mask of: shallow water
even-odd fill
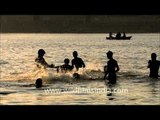
[[[105,40],[106,34],[0,34],[0,44],[1,48],[0,55],[0,105],[38,105],[75,104],[86,105],[90,104],[115,105],[135,105],[160,104],[160,79],[157,80],[148,78],[149,71],[147,68],[147,64],[151,54],[153,52],[157,53],[157,59],[160,60],[160,34],[127,34],[133,37],[131,40],[121,41],[113,41]],[[48,63],[52,63],[56,65],[62,65],[64,58],[72,59],[72,52],[77,49],[79,56],[86,62],[86,68],[79,71],[81,78],[79,81],[72,78],[72,73],[64,74],[57,74],[55,69],[38,69],[34,61],[37,56],[37,50],[43,48],[46,52],[45,58]],[[107,59],[105,53],[109,50],[113,51],[114,57],[118,62],[121,70],[117,73],[118,79],[117,84],[111,87],[114,90],[118,90],[120,91],[111,95],[105,92],[87,92],[85,91],[75,92],[75,90],[90,90],[94,88],[99,90],[110,88],[110,85],[106,85],[102,79],[103,77],[103,66],[106,65]],[[44,87],[40,89],[37,89],[32,85],[38,77],[43,78]],[[49,93],[44,92],[48,89],[50,90],[61,89],[58,93],[53,92]],[[63,93],[67,88],[68,93]],[[91,77],[97,80],[90,80]]]

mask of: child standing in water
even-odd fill
[[[79,70],[79,68],[83,68],[81,67],[85,68],[85,64],[83,60],[82,59],[78,57],[78,52],[76,51],[74,51],[73,54],[74,59],[72,59],[72,66],[74,69],[74,65],[77,71]]]
[[[120,71],[119,70],[119,67],[117,61],[113,59],[113,52],[109,51],[106,53],[109,60],[107,63],[107,67],[105,66],[107,68],[103,68],[105,69],[105,73],[104,80],[106,79],[106,76],[109,81],[109,83],[115,84],[116,82],[116,78],[117,80],[116,76],[116,72]],[[108,74],[108,78],[107,76]]]
[[[158,73],[160,64],[160,61],[156,60],[157,55],[154,53],[152,53],[151,56],[151,60],[148,61],[148,68],[150,68],[150,72],[149,77],[154,78],[158,78],[159,77]]]
[[[38,52],[38,56],[35,60],[35,62],[39,63],[40,65],[37,65],[37,67],[41,67],[39,66],[41,65],[45,67],[44,68],[50,67],[48,68],[54,68],[54,65],[53,64],[49,65],[45,60],[43,57],[45,53],[46,52],[42,49],[39,49]]]
[[[72,70],[73,68],[70,64],[69,66],[70,61],[67,57],[65,60],[64,58],[64,64],[60,66],[57,67],[57,71],[58,73],[60,69],[61,71],[62,72],[67,72]]]

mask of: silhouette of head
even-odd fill
[[[35,83],[36,88],[38,88],[42,87],[42,79],[40,78],[38,78]]]
[[[157,53],[152,53],[151,55],[151,59],[154,60],[156,60],[157,55],[155,54]]]
[[[73,53],[73,57],[77,57],[78,55],[77,51],[74,51]]]
[[[67,57],[64,61],[65,64],[69,64],[70,61]]]
[[[45,52],[43,49],[39,49],[38,52],[39,57],[40,56],[44,56]]]
[[[77,73],[74,73],[73,76],[75,79],[79,79],[80,77],[81,76]]]
[[[111,51],[109,51],[105,54],[107,54],[108,59],[111,59],[113,55],[113,52]]]

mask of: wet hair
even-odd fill
[[[74,56],[78,56],[78,52],[76,51],[74,51],[73,54]]]
[[[106,54],[110,56],[113,56],[113,52],[112,51],[108,51]]]
[[[111,59],[113,55],[113,52],[111,51],[109,51],[106,53],[108,58]]]
[[[67,57],[64,61],[64,63],[69,63],[70,61]]]
[[[151,58],[155,59],[157,57],[156,53],[152,53],[151,56]]]
[[[42,87],[42,79],[40,78],[38,78],[35,83],[36,88],[38,88]]]
[[[43,49],[39,49],[38,51],[38,55],[45,54],[45,51]]]
[[[74,73],[73,76],[75,79],[79,79],[80,77],[81,76],[77,73]]]

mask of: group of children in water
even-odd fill
[[[83,60],[82,59],[78,57],[78,52],[76,51],[73,52],[73,55],[74,59],[72,59],[71,64],[72,65],[69,65],[70,61],[67,57],[64,61],[64,64],[60,66],[56,66],[52,64],[50,65],[47,63],[43,57],[45,55],[45,51],[43,49],[39,49],[38,54],[38,56],[35,60],[35,62],[39,63],[37,65],[37,67],[43,66],[45,68],[49,67],[50,68],[56,68],[57,70],[57,72],[65,72],[72,71],[74,67],[75,67],[78,72],[79,68],[85,68],[85,64]],[[117,79],[116,76],[116,72],[120,71],[119,70],[119,67],[117,61],[113,59],[113,53],[112,51],[108,51],[106,54],[109,61],[108,61],[106,66],[104,66],[104,80],[108,79],[107,80],[112,84],[115,84]],[[160,65],[160,61],[156,60],[157,55],[154,53],[152,53],[151,56],[151,60],[148,61],[148,67],[150,70],[150,72],[149,77],[153,78],[157,78],[160,77],[158,74],[158,72]],[[36,81],[35,86],[36,84],[36,88],[38,88],[42,87],[42,79],[38,78]],[[79,78],[79,74],[78,73],[74,73],[73,76],[74,77],[78,79]]]
[[[35,62],[40,63],[36,65],[38,66],[36,67],[40,67],[43,66],[45,68],[49,67],[50,68],[57,68],[57,72],[61,72],[59,71],[64,72],[72,71],[74,67],[75,67],[78,72],[79,68],[85,67],[84,61],[80,58],[78,56],[78,52],[76,51],[73,52],[73,55],[74,59],[72,61],[72,65],[69,65],[70,61],[68,58],[64,59],[64,64],[60,66],[56,66],[52,64],[50,65],[47,63],[43,57],[45,53],[46,52],[42,49],[41,48],[38,52],[38,56],[35,60]]]

